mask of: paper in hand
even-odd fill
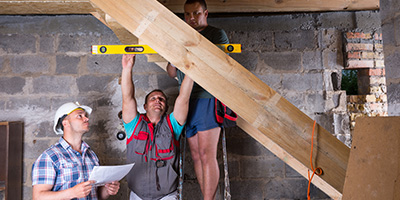
[[[89,180],[93,180],[96,181],[95,185],[98,186],[113,182],[114,181],[119,181],[127,175],[134,165],[134,163],[130,164],[123,165],[107,166],[95,166],[90,174],[89,179]]]

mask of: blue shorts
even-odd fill
[[[222,127],[217,123],[215,115],[215,98],[200,98],[198,99],[192,99],[190,100],[189,109],[186,126],[186,137],[189,138],[195,135],[199,131],[204,131],[218,127]]]

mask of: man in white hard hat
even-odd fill
[[[92,111],[90,107],[81,105],[78,103],[69,102],[64,104],[56,111],[53,128],[56,134],[63,135],[55,145],[53,145],[42,153],[32,166],[33,199],[38,199],[42,200],[49,199],[53,200],[60,199],[106,199],[111,195],[117,194],[120,184],[118,180],[100,187],[94,187],[95,181],[89,181],[89,175],[94,167],[99,165],[99,159],[86,142],[82,141],[82,136],[89,131],[89,116]]]

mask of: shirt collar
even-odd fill
[[[63,148],[67,150],[67,149],[71,148],[72,150],[72,148],[68,143],[63,137],[60,137],[59,142]],[[88,149],[90,149],[90,147],[86,142],[82,141],[81,147],[81,151],[84,152]]]

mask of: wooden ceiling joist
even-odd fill
[[[331,0],[333,1],[325,0],[207,0],[208,9],[210,13],[238,13],[277,12],[305,12],[328,11],[355,10],[375,10],[379,9],[379,0]],[[175,13],[183,13],[183,5],[186,0],[160,0],[161,3]]]
[[[329,11],[364,10],[375,10],[379,9],[379,0],[312,0],[207,0],[209,12],[212,13],[243,13],[288,12],[306,12]],[[42,14],[88,14],[95,11],[90,4],[90,0],[0,0],[0,14],[13,15]],[[185,0],[159,0],[161,3],[174,13],[183,13],[183,4]]]
[[[114,19],[134,35],[142,42],[149,45],[163,57],[175,65],[204,88],[239,114],[240,118],[239,126],[268,148],[273,148],[272,152],[280,151],[283,160],[297,170],[310,168],[310,164],[311,137],[313,122],[310,118],[255,76],[188,25],[156,0],[92,0],[91,2]],[[318,124],[315,131],[313,159],[314,166],[323,167],[324,174],[313,183],[331,197],[336,199],[340,198],[342,193],[350,149],[320,126]],[[306,174],[302,170],[299,174]]]

